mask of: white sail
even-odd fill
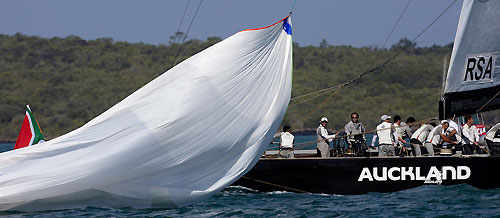
[[[194,203],[208,197],[229,185],[253,167],[273,137],[283,118],[290,99],[292,75],[292,50],[291,21],[289,17],[268,27],[241,31],[186,60],[152,81],[82,127],[62,136],[37,146],[0,153],[0,210],[15,210],[26,211],[70,208],[86,206],[113,207],[129,206],[139,208],[160,207],[164,208],[179,207]]]
[[[488,102],[500,88],[500,44],[500,5],[500,1],[496,0],[464,0],[456,35],[448,73],[444,91],[445,105],[445,109],[448,117],[454,114],[462,115],[469,113],[473,113]],[[500,105],[500,98],[498,101],[489,103],[489,108],[493,109],[496,105]]]

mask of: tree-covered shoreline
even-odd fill
[[[18,34],[0,36],[0,141],[15,141],[24,117],[24,106],[29,103],[47,139],[54,138],[78,128],[170,68],[179,49],[180,44],[172,42],[168,45],[151,45],[140,43],[114,42],[110,37],[93,40],[84,40],[76,36],[45,38]],[[329,94],[289,108],[283,124],[288,124],[298,131],[316,129],[318,119],[326,115],[330,120],[329,127],[333,129],[342,129],[353,111],[358,112],[362,121],[368,129],[373,129],[382,114],[398,114],[405,118],[413,115],[417,120],[436,116],[440,91],[444,57],[450,57],[452,45],[443,46],[419,47],[414,45],[381,69],[366,76],[344,88],[328,101],[324,102]],[[404,39],[389,49],[383,49],[370,47],[332,46],[324,43],[319,47],[294,45],[292,98],[318,90],[341,84],[385,61],[410,42]],[[180,51],[179,62],[220,41],[219,37],[211,37],[206,40],[188,40]],[[296,103],[294,99],[289,105]]]

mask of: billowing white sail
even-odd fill
[[[464,0],[456,35],[448,73],[444,91],[444,110],[447,118],[456,115],[462,115],[470,113],[474,113],[484,105],[486,106],[482,111],[500,108],[500,98],[497,98],[486,104],[500,89],[500,1],[496,0]]]
[[[0,210],[18,210],[25,211],[70,208],[86,206],[122,207],[129,206],[138,208],[161,207],[179,207],[197,202],[208,197],[229,185],[253,167],[273,137],[283,118],[290,98],[292,74],[292,50],[291,21],[289,17],[268,27],[242,31],[189,58],[149,83],[80,128],[60,137],[39,145],[6,152],[0,154]]]

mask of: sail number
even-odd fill
[[[492,72],[494,65],[495,67],[495,62],[496,56],[492,55],[479,55],[481,56],[475,55],[477,56],[468,56],[467,59],[465,70],[464,82],[492,82]]]

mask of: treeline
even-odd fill
[[[170,68],[175,62],[179,62],[200,51],[220,41],[220,37],[211,37],[206,40],[188,40],[180,50],[180,44],[172,42],[167,45],[151,45],[140,43],[114,42],[110,37],[93,40],[84,40],[76,36],[71,36],[64,38],[55,37],[49,39],[17,34],[12,36],[0,34],[0,141],[14,141],[20,129],[24,115],[24,106],[29,103],[39,122],[45,136],[50,139],[68,132],[81,126]],[[389,64],[342,89],[333,97],[325,101],[331,93],[289,108],[284,123],[292,125],[296,131],[315,128],[320,117],[327,116],[330,120],[330,127],[340,129],[348,122],[351,111],[357,111],[368,129],[374,128],[380,116],[384,113],[406,117],[411,115],[419,119],[436,116],[441,83],[441,76],[444,57],[450,57],[451,45],[422,48],[412,44],[407,51],[396,58]],[[383,49],[366,47],[358,48],[347,46],[329,46],[324,44],[320,47],[294,45],[294,69],[292,97],[298,96],[346,82],[363,72],[383,62],[398,52],[397,46],[405,46],[409,42],[404,39],[390,49]],[[181,57],[174,61],[176,54]],[[289,104],[294,105],[296,99]]]

